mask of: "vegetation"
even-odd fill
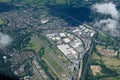
[[[119,39],[117,39],[113,37],[100,33],[98,33],[96,39],[96,40],[100,42],[99,44],[104,46],[108,47],[108,46],[116,51],[117,49],[118,51],[117,47],[119,47]]]
[[[4,24],[4,22],[1,18],[0,21],[0,25]]]
[[[65,4],[70,1],[67,0],[56,0],[55,3],[58,4]]]
[[[41,18],[47,16],[49,13],[47,10],[45,11],[43,11],[40,16]]]
[[[16,32],[15,36],[15,40],[14,38],[13,43],[16,43],[10,46],[10,51],[13,47],[14,48],[17,50],[21,50],[22,44],[23,43],[25,43],[23,41],[26,37],[27,36],[30,34],[24,34],[26,35],[22,34],[22,35]]]
[[[108,45],[113,45],[115,41],[112,37],[108,37],[107,35],[100,33],[98,33],[97,38],[97,40],[103,42],[108,43]]]
[[[47,75],[48,75],[50,79],[56,79],[57,80],[57,78],[54,74],[53,76],[49,70],[48,66],[44,60],[42,59],[41,58],[44,54],[45,50],[44,47],[41,47],[40,51],[38,53],[39,57],[40,57],[40,60],[38,60],[39,63],[44,70]],[[53,77],[54,75],[55,77],[56,78]]]
[[[44,47],[41,47],[40,51],[38,53],[40,57],[41,58],[44,54]]]
[[[43,42],[44,40],[44,42],[48,47],[50,44],[50,43],[48,39],[42,35],[39,35],[39,37]]]
[[[38,52],[40,50],[41,46],[41,45],[37,39],[36,40],[35,36],[32,36],[30,41],[29,42],[29,43],[26,48],[27,49],[32,49],[36,51],[34,52]]]
[[[119,78],[120,76],[119,77],[120,73],[120,67],[119,69],[120,63],[119,65],[120,60],[115,58],[106,57],[101,55],[101,54],[97,52],[96,48],[94,46],[94,49],[92,53],[93,53],[92,56],[91,60],[89,65],[99,65],[102,69],[101,74],[97,74],[95,77],[91,72],[90,68],[89,66],[87,75],[89,75],[87,78],[87,80],[89,80],[89,79],[92,80],[93,79],[95,80],[106,78],[111,78],[113,80],[118,80],[120,79],[115,79],[116,77]],[[90,79],[91,78],[92,78],[92,79],[91,79]]]
[[[0,2],[10,2],[12,0],[0,0]]]
[[[60,60],[64,63],[70,65],[68,64],[72,62],[71,61],[58,49],[54,48],[54,53],[55,53],[57,57],[59,57]]]
[[[49,57],[49,53],[46,53],[43,57],[47,60],[51,67],[52,66],[54,70],[55,68],[55,71],[59,74],[60,74],[64,71],[62,67],[50,56]]]
[[[37,3],[42,4],[40,5],[51,4],[66,4],[66,1],[68,0],[43,0],[45,1],[41,0],[15,0],[13,1],[19,2],[24,4]]]
[[[46,63],[44,60],[40,60],[42,61],[39,61],[39,63],[44,70],[51,80],[55,80],[53,79],[59,80],[55,78],[54,78],[49,71]]]

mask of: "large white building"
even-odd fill
[[[72,48],[68,45],[66,44],[61,44],[63,45],[59,45],[57,46],[60,51],[63,52],[63,53],[67,58],[73,62],[73,61],[78,59],[78,53]]]

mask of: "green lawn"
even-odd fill
[[[50,13],[47,11],[43,11],[40,16],[41,18],[46,16]]]
[[[50,57],[48,53],[46,53],[43,57],[45,58],[54,69],[58,74],[60,74],[65,71],[63,69],[53,58]]]
[[[47,46],[51,45],[50,44],[49,40],[47,38],[40,34],[39,36],[40,40],[44,41],[44,42],[46,45]]]
[[[91,64],[96,64],[97,61],[98,65],[103,64],[107,67],[106,68],[110,69],[117,72],[118,76],[114,77],[113,76],[105,78],[107,80],[120,80],[120,60],[116,58],[107,57],[103,56],[99,56],[96,52],[93,52],[91,60]],[[101,76],[101,77],[107,74],[102,73],[104,74],[99,74],[96,76]],[[103,69],[103,68],[102,67],[102,69]]]
[[[38,41],[33,37],[35,36],[32,36],[30,41],[26,48],[27,49],[32,49],[36,51],[34,52],[38,52],[40,50],[41,46],[42,45],[38,43]]]
[[[0,2],[8,2],[12,0],[10,0],[0,0]]]
[[[0,25],[4,24],[4,22],[1,18],[0,21]]]
[[[53,4],[51,5],[62,4],[66,4],[68,2],[69,4],[69,0],[18,0],[20,3],[25,4],[38,3],[39,5],[39,6],[47,4]],[[5,0],[0,0],[3,1]]]
[[[66,4],[66,0],[56,0],[56,3],[59,4]]]
[[[120,60],[115,58],[108,57],[102,56],[101,57],[96,53],[94,52],[92,56],[92,60],[101,61],[108,67],[110,68],[110,66],[114,66],[115,67],[120,66]]]

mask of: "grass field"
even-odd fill
[[[38,52],[40,49],[41,48],[41,44],[37,42],[39,41],[37,40],[36,40],[34,36],[32,36],[30,41],[26,48],[28,49],[32,49],[36,51],[34,52]]]
[[[115,58],[107,57],[103,56],[99,57],[101,56],[97,55],[97,53],[94,52],[92,56],[92,59],[95,60],[102,61],[107,67],[114,66],[115,67],[120,66],[120,60]]]
[[[115,58],[102,57],[102,61],[104,61],[104,63],[105,63],[107,67],[112,67],[110,66],[116,67],[120,66],[120,60],[119,60]]]
[[[0,21],[0,25],[4,24],[4,22],[1,18]]]
[[[71,63],[69,59],[58,49],[55,49],[54,52],[59,59],[64,63],[67,65],[69,65]]]
[[[48,39],[42,35],[39,35],[39,38],[47,45],[45,46],[49,46],[50,43]]]
[[[20,3],[25,4],[35,3],[39,3],[39,6],[47,4],[53,4],[51,5],[62,4],[66,4],[68,2],[69,4],[69,0],[20,0]],[[5,0],[7,1],[8,1],[10,0]],[[3,1],[4,1],[4,0],[0,0]]]
[[[41,18],[46,16],[50,13],[47,11],[43,11],[40,16]]]
[[[66,0],[56,0],[56,3],[59,4],[66,4]]]
[[[10,0],[0,0],[0,2],[8,2],[12,0]]]
[[[99,53],[103,53],[102,50],[100,51],[100,50],[98,50],[99,47],[101,48],[101,47],[104,47],[104,46],[98,46],[98,45],[96,47],[98,51],[97,52],[99,52],[98,54],[94,52],[92,56],[92,59],[96,59],[96,60],[99,60],[102,61],[107,67],[114,66],[116,67],[116,66],[120,66],[120,60],[116,58],[113,57],[110,57],[108,56],[107,58],[106,56],[103,56],[100,54]],[[109,50],[109,51],[107,51],[108,53],[113,53]],[[101,55],[100,57],[99,55]],[[99,54],[99,55],[98,54]]]
[[[91,61],[96,62],[99,64],[97,65],[101,64],[105,64],[107,68],[108,68],[117,72],[118,76],[114,77],[112,77],[102,78],[102,79],[109,80],[120,80],[120,60],[116,58],[112,57],[114,58],[110,57],[100,56],[97,54],[99,53],[93,52]],[[102,74],[98,76],[102,76],[101,77],[105,75],[106,74]],[[93,62],[93,64],[94,64],[94,63]],[[100,79],[100,80],[101,80],[101,79]]]
[[[97,53],[93,52],[92,59],[95,59],[100,60],[100,56],[97,55]]]
[[[48,53],[47,53],[43,56],[55,70],[58,74],[60,74],[65,71],[63,69],[53,58],[50,57]]]
[[[45,48],[45,55],[44,53],[43,57],[49,64],[48,67],[51,68],[51,66],[53,70],[54,68],[53,72],[57,72],[54,74],[58,75],[57,74],[60,76],[62,72],[63,74],[64,70],[62,66],[61,65],[60,66],[58,62],[57,64],[57,61],[52,58],[54,57],[51,57],[50,52],[53,52],[54,55],[56,53],[54,53],[52,48],[50,48],[49,44],[50,46],[50,44],[49,40],[45,37],[43,35],[39,35],[39,39],[40,37],[41,41],[44,41],[42,42],[46,45]]]

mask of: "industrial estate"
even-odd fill
[[[119,16],[120,12],[120,0],[0,0],[0,80],[120,80],[120,29],[119,25],[120,20]]]

